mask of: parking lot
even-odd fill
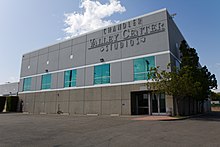
[[[0,114],[0,130],[1,134],[0,141],[0,146],[49,146],[58,147],[65,146],[88,147],[110,147],[157,146],[194,146],[192,147],[201,146],[220,146],[220,112],[213,112],[203,116],[189,119],[170,121],[160,121],[138,120],[133,117],[121,117],[99,116],[72,116],[50,115],[40,115],[10,114]]]

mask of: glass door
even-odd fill
[[[148,114],[148,95],[145,93],[141,93],[138,98],[138,113],[142,115],[144,114]]]
[[[166,94],[162,93],[158,95],[160,96],[159,98],[160,106],[160,110],[159,108],[160,113],[166,113],[166,108],[165,99],[165,95]]]
[[[131,114],[134,115],[144,115],[149,114],[149,105],[150,101],[149,103],[150,98],[148,93],[144,91],[139,91],[141,92],[132,92],[131,95]]]
[[[152,113],[161,114],[166,113],[166,107],[165,98],[165,94],[163,93],[156,94],[152,93],[151,95],[152,103]]]
[[[158,99],[156,94],[152,94],[152,113],[159,113],[158,108]]]

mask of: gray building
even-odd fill
[[[8,83],[0,85],[0,96],[17,96],[18,92],[19,83],[18,82],[14,82],[12,83]]]
[[[167,64],[170,63],[179,67],[180,60],[178,47],[181,41],[184,39],[176,25],[166,9],[162,9],[157,11],[141,16],[79,36],[35,51],[23,55],[20,78],[19,96],[24,102],[24,111],[37,114],[44,113],[51,114],[59,112],[72,114],[89,115],[87,114],[108,115],[132,115],[145,114],[149,115],[160,114],[167,114],[174,111],[174,105],[172,96],[162,94],[153,94],[146,86],[146,80],[150,81],[149,76],[149,71],[151,67],[160,66],[161,70],[167,70]]]

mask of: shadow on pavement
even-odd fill
[[[203,115],[190,118],[190,120],[194,120],[207,121],[220,121],[220,111],[214,111],[216,112],[211,112]]]

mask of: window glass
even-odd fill
[[[23,87],[23,91],[30,91],[31,89],[31,82],[32,78],[30,76],[29,78],[25,78],[24,81]]]
[[[105,83],[110,83],[110,65],[108,64],[104,65],[103,64],[102,71],[102,84]]]
[[[71,71],[65,71],[64,76],[64,87],[70,87],[69,83],[70,79],[69,80],[70,74]]]
[[[72,87],[76,86],[76,72],[77,74],[76,70],[68,70],[70,71],[65,71],[64,76],[64,87]]]
[[[76,73],[77,75],[76,70],[72,70],[71,84],[71,87],[76,86]]]
[[[149,75],[151,68],[154,68],[155,66],[155,57],[153,56],[149,57],[142,58],[136,59],[134,59],[134,78],[135,82],[137,80],[145,80],[149,79]]]
[[[105,64],[103,65],[99,65],[94,67],[94,84],[103,84],[110,83],[110,64]]]
[[[145,64],[143,58],[139,59],[135,59],[134,62],[134,80],[144,80],[145,78]]]
[[[177,60],[175,60],[175,65],[177,70],[181,69],[180,68],[180,62]]]
[[[45,74],[47,75],[42,75],[42,78],[41,89],[50,89],[51,87],[51,74]]]

